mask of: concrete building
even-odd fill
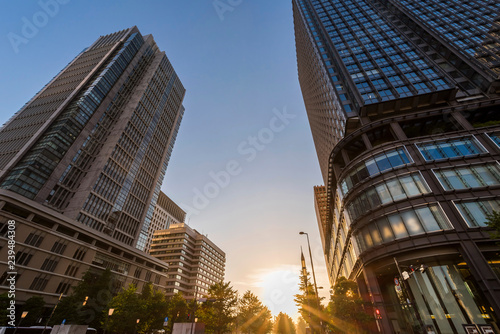
[[[159,260],[163,261],[168,264],[169,269],[166,290],[167,297],[181,292],[186,299],[200,298],[207,295],[208,288],[214,284],[223,281],[225,269],[225,253],[204,235],[184,224],[171,224],[169,228],[164,230],[155,231],[153,238],[150,254]]]
[[[153,213],[153,217],[151,223],[148,234],[148,240],[146,244],[146,252],[150,253],[149,252],[154,232],[160,230],[168,229],[171,224],[180,224],[185,222],[186,212],[184,211],[164,193],[161,190]]]
[[[106,269],[110,269],[113,275],[112,292],[118,292],[133,282],[141,292],[144,283],[152,283],[154,288],[164,290],[168,276],[168,267],[165,262],[158,260],[135,248],[110,240],[108,236],[65,216],[50,208],[10,191],[0,190],[0,294],[9,291],[8,273],[16,272],[16,303],[21,304],[32,296],[42,296],[48,306],[56,304],[60,295],[70,294],[72,286],[76,286],[86,271],[101,273]],[[11,270],[7,264],[8,254],[8,239],[9,221],[14,221],[16,226],[15,265]]]
[[[137,27],[128,29],[101,37],[72,61],[6,123],[0,130],[0,188],[12,191],[53,209],[122,243],[145,250],[150,222],[184,111],[182,104],[185,90],[165,54],[159,50],[151,35],[142,36]]]
[[[375,316],[381,333],[419,333],[428,328],[440,333],[462,333],[464,324],[476,327],[478,331],[489,328],[499,332],[500,286],[500,247],[491,239],[485,222],[487,215],[500,208],[500,113],[500,26],[498,19],[500,5],[497,1],[325,0],[293,0],[293,8],[299,79],[326,189],[326,224],[320,209],[318,218],[331,285],[342,275],[357,281],[364,299],[373,303],[381,316]],[[410,270],[410,266],[429,266],[424,272]],[[407,280],[401,279],[403,270],[411,274]]]
[[[134,282],[141,290],[144,283],[150,282],[158,289],[163,289],[167,282],[167,264],[150,256],[145,250],[154,210],[184,110],[182,103],[185,90],[164,52],[160,51],[151,35],[142,36],[136,26],[131,28],[103,36],[79,54],[0,129],[0,290],[8,291],[7,273],[16,270],[16,303],[22,303],[31,296],[43,296],[48,305],[55,305],[60,294],[66,295],[87,270],[100,272],[108,267],[114,275],[114,291],[124,286]],[[8,269],[8,241],[9,221],[13,221],[16,228],[15,269]],[[184,219],[180,210],[172,210],[175,219]]]

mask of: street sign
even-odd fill
[[[163,325],[163,327],[167,327],[168,325],[168,317],[165,317]]]

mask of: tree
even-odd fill
[[[173,329],[173,324],[179,322],[186,322],[188,317],[187,318],[188,312],[188,305],[181,293],[177,293],[168,300],[167,315],[169,319],[168,323],[167,332],[171,333]]]
[[[32,326],[40,324],[38,321],[42,318],[45,310],[45,302],[42,296],[34,296],[29,298],[22,307],[22,312],[27,311],[28,313],[26,317],[23,321],[23,326]]]
[[[144,309],[143,305],[141,305],[139,296],[137,293],[137,289],[134,284],[130,284],[127,289],[123,289],[119,294],[112,299],[107,308],[103,310],[103,314],[104,320],[102,324],[107,330],[109,333],[132,334],[136,333],[136,325],[137,327],[136,319],[139,319],[143,313]],[[108,309],[114,309],[113,313],[110,317],[108,313]]]
[[[296,304],[299,308],[299,312],[301,316],[309,325],[313,332],[321,333],[321,323],[325,317],[323,309],[321,305],[321,300],[324,298],[319,298],[319,303],[315,291],[315,290],[310,280],[310,275],[307,271],[307,275],[303,275],[301,271],[299,289],[301,292],[300,294],[296,294],[294,300]]]
[[[0,326],[7,326],[7,325],[10,320],[7,316],[9,315],[9,313],[8,306],[9,308],[11,298],[8,297],[8,293],[7,292],[0,295]]]
[[[236,291],[230,286],[230,282],[225,283],[221,281],[209,287],[208,292],[209,298],[198,311],[198,316],[201,322],[205,323],[207,333],[213,333],[220,334],[228,332],[235,319],[236,308],[238,300]]]
[[[71,294],[60,301],[55,311],[50,323],[51,325],[60,324],[65,319],[67,324],[85,324],[95,328],[100,328],[101,324],[105,318],[103,311],[112,297],[113,276],[109,269],[101,272],[92,271],[90,270],[84,273],[82,279],[74,289]]]
[[[297,334],[306,334],[306,323],[302,317],[299,317],[298,321],[296,325],[296,328]]]
[[[137,326],[137,333],[148,333],[156,330],[163,329],[163,321],[168,312],[169,305],[164,294],[159,291],[154,291],[151,283],[148,283],[143,286],[142,292],[139,298],[139,305],[142,313],[136,318],[141,320]]]
[[[359,295],[358,292],[358,286],[355,281],[349,280],[344,277],[340,277],[336,282],[331,300],[327,308],[327,311],[333,321],[329,321],[329,326],[332,332],[337,333],[345,333],[346,331],[355,333],[359,332],[363,333],[364,332],[369,333],[374,325],[374,317],[369,314],[371,307],[371,303],[365,303]]]
[[[280,334],[294,334],[296,333],[295,326],[292,319],[285,313],[280,312],[276,318],[275,320],[273,333]]]
[[[487,215],[487,220],[486,222],[487,226],[494,229],[494,231],[490,232],[490,235],[492,239],[500,239],[500,212],[494,211],[492,213]]]
[[[245,293],[239,301],[237,320],[238,327],[242,333],[255,334],[263,334],[268,333],[272,330],[271,313],[269,309],[260,302],[257,296],[256,296],[248,290]]]

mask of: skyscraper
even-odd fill
[[[186,299],[199,298],[203,296],[207,296],[208,288],[214,284],[223,281],[225,270],[225,253],[206,236],[191,228],[187,225],[183,223],[181,224],[171,224],[167,229],[155,231],[153,237],[150,253],[154,257],[167,263],[169,268],[168,277],[166,284],[166,296],[172,296],[181,292]]]
[[[384,333],[411,333],[429,328],[442,333],[457,333],[463,331],[462,324],[498,330],[500,299],[500,249],[490,237],[486,225],[487,215],[500,209],[500,139],[500,115],[500,26],[498,1],[322,0],[293,0],[294,18],[299,80],[326,189],[327,212],[321,235],[331,284],[341,275],[358,281],[363,298],[374,303],[378,327]]]
[[[185,90],[164,52],[160,51],[151,35],[142,36],[136,26],[100,38],[75,58],[0,129],[0,187],[19,194],[51,208],[95,230],[102,232],[127,245],[145,250],[150,222],[184,110],[182,103]]]

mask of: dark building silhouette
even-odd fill
[[[498,332],[500,301],[500,247],[490,237],[486,225],[487,215],[500,209],[500,27],[498,1],[293,0],[294,21],[299,79],[325,185],[327,211],[318,218],[331,285],[341,276],[357,280],[363,297],[374,304],[379,331],[385,333],[419,333],[431,325],[439,333],[462,333],[464,324],[491,327]],[[408,280],[400,279],[404,271],[410,274]],[[418,268],[428,268],[422,273]]]

